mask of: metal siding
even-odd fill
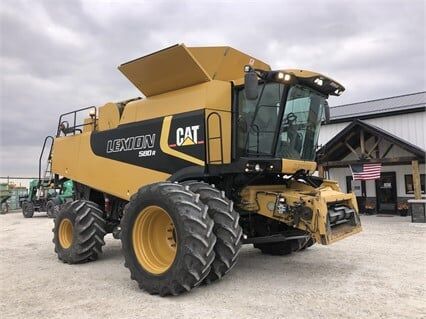
[[[319,134],[318,144],[320,145],[324,145],[332,138],[336,135],[348,125],[350,124],[350,122],[346,122],[344,123],[339,123],[327,125],[323,125],[320,130],[320,136]]]

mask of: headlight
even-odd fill
[[[277,75],[277,80],[281,81],[288,82],[291,80],[291,75],[283,72],[278,72]]]
[[[323,84],[323,80],[320,78],[316,78],[314,81],[314,83],[318,85],[318,86],[322,86]]]

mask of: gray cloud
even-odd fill
[[[89,105],[100,105],[108,101],[120,100],[141,95],[115,68],[121,63],[176,43],[191,45],[229,45],[266,61],[274,68],[305,68],[325,73],[345,85],[348,91],[341,97],[330,99],[333,105],[425,90],[425,7],[423,1],[341,1],[337,0],[319,1],[183,1],[179,2],[169,1],[21,1],[3,0],[0,4],[0,136],[1,140],[0,175],[35,175],[37,168],[38,154],[44,135],[53,134],[59,113]]]

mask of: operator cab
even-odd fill
[[[326,101],[329,95],[339,95],[344,91],[344,87],[335,81],[317,73],[301,70],[271,71],[258,70],[246,65],[244,85],[236,87],[237,122],[236,143],[236,156],[250,158],[256,157],[314,162],[321,121],[328,118],[328,105]]]

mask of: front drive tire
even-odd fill
[[[208,215],[207,208],[199,199],[199,195],[193,194],[188,188],[176,183],[161,182],[140,188],[138,192],[132,196],[125,210],[121,223],[122,232],[121,237],[123,252],[125,259],[125,266],[130,270],[131,278],[137,282],[140,288],[151,294],[170,295],[178,295],[199,285],[209,273],[215,256],[214,248],[216,237],[213,232],[214,223]]]
[[[188,185],[191,191],[200,195],[201,201],[209,207],[208,211],[209,215],[214,221],[214,232],[217,238],[217,241],[214,248],[216,255],[211,271],[204,281],[207,284],[218,280],[226,274],[235,266],[241,246],[242,229],[239,224],[239,214],[233,208],[233,202],[226,198],[225,193],[204,182],[194,181],[188,181],[181,184]]]
[[[54,226],[53,230],[54,236],[53,241],[58,258],[64,262],[70,264],[82,263],[90,261],[96,260],[102,251],[102,246],[105,245],[104,238],[106,233],[105,229],[106,223],[103,214],[98,205],[92,202],[84,200],[76,200],[63,206],[54,221]]]

